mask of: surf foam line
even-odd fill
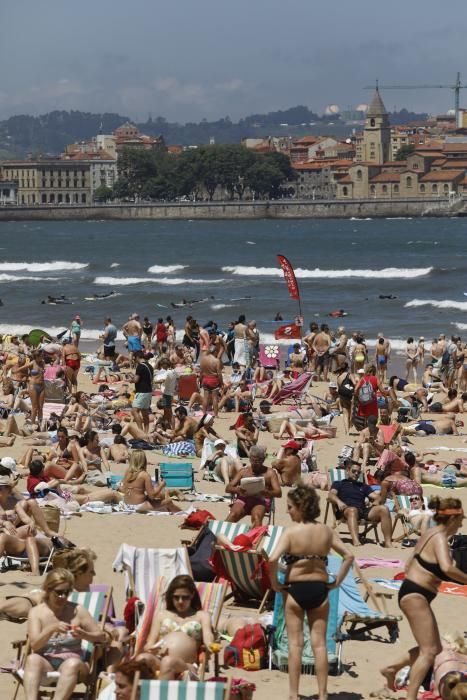
[[[467,311],[467,301],[463,302],[462,301],[450,300],[421,299],[420,299],[416,298],[406,303],[405,306],[406,308],[410,308],[426,306],[432,306],[433,308],[444,309],[454,309],[462,311]]]
[[[410,279],[416,277],[428,276],[433,270],[433,267],[425,268],[385,268],[378,270],[374,269],[355,269],[327,270],[318,268],[312,269],[295,268],[295,274],[297,278],[306,279],[316,279],[363,278],[394,279]],[[282,269],[269,267],[237,266],[226,266],[221,268],[223,272],[229,272],[235,275],[252,277],[259,276],[268,276],[283,277]]]
[[[19,271],[37,272],[68,271],[84,269],[88,267],[89,263],[79,263],[67,261],[53,261],[44,263],[38,262],[0,262],[0,271],[12,272]]]
[[[31,281],[35,281],[39,282],[44,281],[56,281],[61,280],[66,278],[61,276],[55,277],[42,277],[22,275],[11,275],[3,273],[0,276],[0,283],[4,282]]]
[[[154,265],[148,268],[147,272],[156,274],[161,273],[169,274],[175,272],[185,269],[188,266],[183,265],[175,264],[173,265]]]
[[[149,277],[124,277],[120,278],[118,277],[100,276],[93,279],[93,284],[109,286],[126,286],[142,284],[169,285],[193,285],[202,284],[207,285],[220,283],[226,281],[223,279],[203,279],[181,278],[171,278],[163,277],[159,278]]]

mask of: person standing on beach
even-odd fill
[[[328,380],[328,376],[330,360],[330,355],[329,351],[331,346],[331,338],[329,332],[329,328],[326,324],[322,324],[319,332],[315,335],[312,346],[316,357],[316,368],[317,378],[318,382],[321,378],[326,382]]]
[[[114,361],[115,357],[115,343],[117,335],[117,329],[113,323],[110,317],[106,317],[104,324],[104,330],[101,338],[103,341],[103,352],[104,360],[109,360]]]
[[[151,406],[153,373],[152,367],[144,360],[144,354],[142,350],[137,350],[134,354],[136,365],[134,378],[135,388],[135,396],[132,405],[132,414],[139,428],[143,430],[147,435],[149,432],[149,415]]]
[[[223,366],[221,360],[213,354],[214,347],[210,344],[206,350],[201,353],[200,366],[201,382],[201,386],[203,390],[203,413],[207,413],[211,407],[215,417],[218,416],[219,393],[223,386],[223,379],[222,370]]]
[[[81,320],[80,315],[76,315],[72,321],[71,326],[72,341],[78,348],[81,334]]]
[[[235,346],[234,361],[238,363],[243,370],[245,369],[247,364],[246,351],[246,333],[247,327],[245,323],[245,315],[241,314],[239,317],[234,327]]]
[[[131,315],[127,323],[122,327],[122,331],[127,341],[127,345],[131,361],[133,362],[136,352],[142,351],[142,345],[141,338],[143,331],[141,324],[139,320],[139,315],[135,313]]]
[[[410,676],[406,700],[417,700],[419,689],[430,668],[434,665],[435,657],[443,651],[437,622],[430,604],[436,598],[441,581],[451,581],[463,585],[467,585],[467,574],[455,566],[449,547],[449,538],[456,534],[465,518],[460,499],[450,497],[442,499],[435,497],[429,503],[429,508],[435,511],[433,518],[436,526],[429,529],[418,541],[412,555],[406,563],[406,576],[399,591],[398,599],[400,608],[406,617],[418,646],[411,649],[403,657],[381,670],[382,675],[386,678],[389,689],[394,690],[397,671],[410,664]]]

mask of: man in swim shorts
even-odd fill
[[[149,415],[151,406],[153,373],[152,367],[144,361],[144,354],[142,350],[138,350],[134,354],[136,365],[134,378],[135,388],[135,396],[132,405],[132,414],[139,428],[144,430],[147,434],[149,431]]]
[[[143,349],[141,338],[143,331],[138,314],[132,314],[126,324],[122,327],[122,331],[126,339],[128,350],[130,354],[130,359],[134,360],[134,353]]]
[[[213,414],[217,417],[218,413],[219,391],[223,388],[222,362],[214,353],[215,347],[209,344],[206,350],[202,351],[200,361],[201,386],[203,390],[203,412],[206,413],[212,407]]]

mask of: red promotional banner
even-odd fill
[[[300,295],[298,285],[295,275],[294,270],[291,264],[288,259],[281,255],[278,255],[278,261],[283,271],[285,280],[287,284],[290,297],[293,299],[300,300]]]
[[[275,340],[286,339],[301,339],[301,327],[294,324],[290,324],[288,325],[284,325],[279,327],[275,332]]]

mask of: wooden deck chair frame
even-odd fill
[[[230,700],[231,679],[227,678],[227,683],[208,681],[209,682],[195,681],[171,681],[141,680],[138,671],[134,679],[131,700],[137,700],[138,696],[142,700]]]
[[[408,519],[406,514],[403,511],[403,509],[410,509],[410,496],[398,495],[393,494],[394,510],[394,519],[392,533],[392,538],[393,542],[399,542],[408,537],[417,533]],[[398,522],[400,522],[403,529],[403,534],[395,538],[394,533]],[[427,508],[428,502],[428,498],[423,497],[425,508]]]
[[[387,607],[387,600],[392,599],[394,594],[389,592],[375,592],[374,588],[366,578],[358,565],[354,561],[353,568],[355,573],[365,590],[364,601],[370,600],[376,610],[380,615],[379,617],[363,616],[351,613],[346,613],[341,622],[340,631],[345,627],[344,633],[351,639],[360,638],[362,634],[365,634],[381,627],[386,627],[388,632],[390,642],[395,642],[399,635],[399,622],[403,617],[389,614]]]
[[[364,527],[361,536],[365,541],[369,532],[373,531],[375,537],[376,543],[380,543],[379,535],[377,530],[378,522],[372,522],[361,518],[358,523],[359,527]],[[345,519],[336,519],[335,508],[327,496],[326,505],[324,518],[324,522],[326,525],[330,511],[332,512],[334,519],[333,527],[334,529],[343,524],[346,525]],[[332,469],[328,471],[328,485],[330,490],[331,486],[334,481],[341,481],[345,476],[345,469]],[[362,481],[364,480],[363,471],[362,473]]]
[[[81,697],[87,700],[94,700],[97,683],[98,670],[97,663],[100,651],[100,646],[83,640],[82,646],[85,659],[89,664],[89,674],[85,686],[85,690],[81,692],[73,690],[73,697]],[[94,618],[103,630],[107,618],[112,595],[112,588],[110,585],[106,592],[100,591],[81,593],[73,591],[68,600],[77,604],[86,605],[86,598],[91,596],[91,600],[95,600],[99,603],[96,607]],[[20,688],[23,684],[23,673],[27,657],[30,651],[30,644],[28,639],[12,643],[17,653],[17,668],[12,672],[15,679],[15,689],[12,700],[16,700]],[[50,687],[55,688],[53,681],[58,678],[60,672],[54,671],[47,674],[47,680],[51,681],[46,685],[40,685],[47,690],[40,690],[41,695],[47,694]]]

